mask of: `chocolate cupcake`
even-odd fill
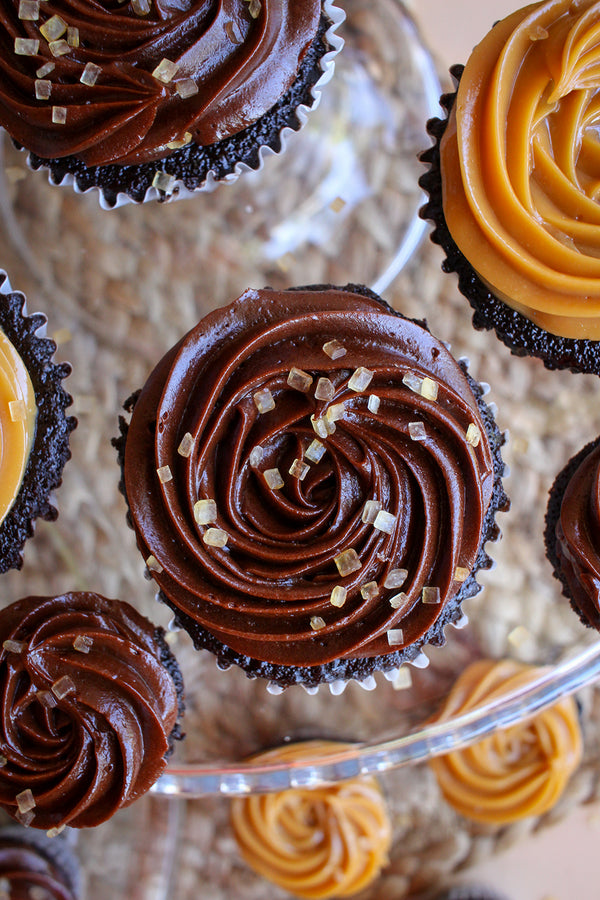
[[[279,152],[284,129],[298,130],[309,108],[316,104],[321,85],[331,76],[332,57],[342,44],[333,32],[344,16],[329,0],[234,0],[226,5],[196,0],[190,4],[170,4],[157,0],[135,0],[120,6],[99,4],[84,10],[75,3],[0,0],[0,49],[4,64],[0,71],[0,123],[17,144],[30,151],[29,162],[33,168],[46,167],[55,183],[74,183],[78,192],[99,187],[103,204],[111,207],[127,198],[138,202],[157,196],[164,200],[237,176],[243,167],[258,169],[265,148]]]
[[[592,112],[600,94],[600,75],[585,61],[597,48],[597,12],[593,0],[565,1],[531,4],[496,24],[471,55],[466,65],[451,70],[458,83],[457,92],[442,98],[449,118],[428,123],[436,145],[421,156],[430,168],[420,181],[431,197],[421,214],[435,223],[432,239],[446,252],[444,270],[458,272],[460,290],[473,306],[475,328],[492,329],[514,354],[540,357],[547,367],[584,372],[600,372],[600,213],[597,200],[596,125]]]
[[[5,272],[0,271],[0,424],[3,450],[0,465],[0,573],[12,568],[21,568],[23,562],[21,553],[26,539],[32,536],[36,517],[54,521],[58,513],[51,501],[51,493],[61,484],[64,465],[70,457],[69,437],[76,424],[75,418],[67,416],[65,410],[73,402],[62,386],[62,380],[72,371],[68,363],[56,364],[51,361],[57,344],[41,335],[47,319],[41,314],[26,316],[24,294],[11,291]]]
[[[552,564],[555,577],[561,582],[564,593],[584,624],[600,630],[600,436],[585,446],[567,464],[557,477],[550,491],[545,523],[545,540],[547,556]]]
[[[287,291],[249,290],[231,305],[210,314],[169,351],[127,406],[133,415],[117,441],[130,520],[148,569],[179,624],[190,633],[196,646],[216,653],[220,667],[238,664],[252,677],[262,676],[281,688],[298,682],[309,688],[328,681],[335,691],[349,679],[363,680],[417,658],[423,645],[444,643],[444,627],[461,619],[460,602],[478,591],[476,571],[490,564],[483,545],[498,535],[495,512],[508,506],[502,487],[501,435],[476,383],[424,325],[395,313],[366,287],[310,287]]]
[[[82,881],[81,870],[77,859],[64,837],[48,837],[40,833],[17,826],[11,826],[0,829],[0,884],[4,889],[4,896],[10,900],[79,900],[82,893]]]
[[[39,829],[59,829],[66,824],[78,828],[98,825],[145,793],[162,773],[174,741],[180,737],[177,721],[183,709],[183,692],[180,671],[165,642],[163,633],[128,605],[89,593],[69,593],[56,597],[27,597],[0,612],[0,689],[2,693],[2,714],[0,720],[0,807],[23,824]]]

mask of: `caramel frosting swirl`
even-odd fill
[[[600,101],[600,3],[591,1],[551,0],[527,6],[498,23],[474,50],[462,74],[454,107],[441,146],[441,158],[444,214],[453,239],[491,292],[546,330],[563,337],[600,339],[600,197],[598,128]]]
[[[173,677],[162,662],[166,655],[158,640],[157,629],[130,606],[89,593],[71,593],[56,597],[29,597],[7,607],[0,614],[0,683],[1,693],[0,746],[0,806],[24,824],[46,829],[66,824],[77,827],[97,825],[147,791],[166,766],[165,758],[178,713],[178,695]]]
[[[34,388],[27,369],[16,348],[6,335],[0,330],[0,522],[3,521],[14,502],[20,489],[35,437],[37,414],[37,408]]]
[[[386,656],[402,649],[412,658],[434,628],[461,615],[451,604],[478,561],[495,479],[491,446],[470,381],[444,345],[419,323],[400,317],[373,295],[349,289],[249,290],[233,304],[206,317],[158,364],[136,401],[124,450],[124,485],[139,546],[167,602],[200,645],[215,650],[214,639],[240,657],[286,667],[320,666],[340,659]],[[290,679],[305,680],[306,674],[294,669]]]
[[[573,697],[566,697],[559,702],[534,716],[506,729],[500,729],[470,746],[433,759],[429,761],[446,800],[461,814],[473,820],[501,826],[525,817],[541,815],[557,802],[582,756],[582,742],[576,702]],[[506,659],[501,661],[482,660],[474,663],[458,678],[435,722],[443,722],[490,704],[524,688],[545,670]]]
[[[569,595],[588,623],[600,629],[600,443],[596,442],[584,455],[572,473],[565,488],[560,507],[560,514],[556,524],[556,552],[560,568],[560,573],[566,581]]]
[[[359,777],[331,785],[254,795],[232,800],[231,822],[241,855],[249,865],[262,876],[296,896],[316,900],[354,895],[370,884],[387,863],[392,836],[391,825],[383,795],[377,781],[372,777]],[[255,762],[287,761],[291,764],[309,758],[322,758],[338,752],[343,745],[322,741],[312,741],[304,744],[293,744],[253,757]]]
[[[0,7],[0,124],[19,142],[39,156],[53,158],[74,155],[87,165],[140,163],[160,158],[171,152],[170,143],[183,146],[188,139],[205,147],[240,131],[273,107],[294,81],[303,58],[316,35],[321,15],[321,0],[155,0],[135,0],[121,5],[117,0],[95,0],[84,5],[74,0],[44,0],[36,14],[24,14],[20,0],[2,0]]]

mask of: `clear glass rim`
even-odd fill
[[[538,712],[600,678],[600,639],[583,650],[553,667],[540,667],[538,674],[530,683],[495,700],[444,722],[427,724],[413,732],[384,742],[348,744],[341,744],[339,752],[292,761],[247,761],[223,764],[172,764],[151,789],[155,795],[188,798],[217,794],[232,796],[316,786],[362,775],[376,774],[405,765],[414,764],[476,742],[499,728],[506,728]]]

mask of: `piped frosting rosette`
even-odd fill
[[[576,700],[572,697],[565,697],[556,704],[508,728],[501,729],[465,748],[429,760],[445,799],[461,814],[473,820],[495,825],[503,825],[530,816],[543,815],[558,801],[570,777],[581,761],[582,743]],[[435,722],[443,722],[496,702],[527,687],[545,670],[509,659],[500,661],[482,660],[471,664],[457,680]]]
[[[282,685],[367,677],[375,668],[390,669],[417,656],[424,642],[443,643],[443,626],[460,618],[459,599],[478,591],[473,572],[487,563],[483,542],[497,534],[493,513],[507,502],[499,482],[503,467],[497,451],[503,441],[477,388],[447,350],[422,324],[401,317],[364,289],[310,288],[284,292],[249,290],[232,305],[209,315],[161,360],[135,401],[131,421],[120,443],[125,492],[139,547],[164,599],[198,646],[216,652],[221,665],[235,664]]]
[[[24,825],[52,830],[67,824],[78,828],[99,824],[146,792],[165,768],[171,740],[176,737],[181,687],[178,667],[160,636],[160,631],[128,605],[90,593],[73,593],[55,597],[30,597],[14,603],[0,613],[0,687],[2,695],[0,726],[0,806]]]
[[[353,896],[372,883],[388,860],[392,837],[392,828],[384,797],[376,779],[371,776],[349,779],[339,783],[312,788],[298,788],[234,799],[231,805],[231,822],[240,853],[249,865],[262,876],[294,895],[312,900]],[[255,763],[285,761],[291,764],[317,756],[321,758],[337,754],[346,745],[323,741],[310,741],[305,743],[286,745],[252,757]]]

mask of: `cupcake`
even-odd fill
[[[54,183],[73,182],[79,192],[99,187],[103,204],[112,207],[125,198],[138,202],[156,195],[163,199],[195,190],[238,175],[241,167],[259,168],[265,148],[280,151],[283,129],[298,129],[332,71],[332,57],[342,44],[333,32],[343,18],[331,0],[235,0],[224,5],[213,0],[180,4],[135,0],[125,4],[85,7],[48,0],[41,5],[35,0],[1,0],[0,43],[4,64],[0,72],[0,123],[17,144],[28,150],[32,168],[47,167]]]
[[[66,415],[65,410],[72,402],[62,385],[62,380],[72,371],[67,363],[55,364],[51,359],[57,347],[54,342],[40,335],[47,321],[42,314],[26,316],[24,295],[11,291],[5,272],[0,272],[0,424],[3,450],[0,465],[0,573],[12,568],[21,568],[23,562],[21,553],[26,539],[32,536],[36,517],[54,521],[58,513],[51,501],[51,493],[61,484],[64,465],[70,457],[69,442],[70,434],[76,424],[75,418]]]
[[[421,157],[430,167],[420,181],[431,197],[421,214],[435,223],[433,238],[446,251],[445,270],[458,272],[460,290],[473,306],[475,328],[493,329],[514,354],[540,357],[548,368],[565,368],[582,372],[600,372],[600,241],[596,154],[597,138],[594,110],[600,88],[600,75],[589,61],[598,50],[597,9],[593,0],[550,2],[529,5],[496,24],[473,52],[465,67],[451,70],[458,83],[457,92],[442,99],[449,119],[431,121],[428,128],[437,143]]]
[[[5,608],[0,614],[0,688],[2,692],[2,712],[0,723],[0,807],[19,822],[35,828],[56,830],[67,824],[78,828],[98,825],[145,793],[165,769],[167,758],[180,734],[177,722],[183,708],[181,676],[176,661],[168,649],[162,632],[127,604],[84,592],[52,597],[28,597]]]
[[[384,796],[376,779],[372,776],[351,778],[335,784],[293,789],[233,799],[231,806],[231,823],[240,854],[249,866],[262,876],[295,896],[315,900],[353,896],[373,882],[387,863],[392,837],[392,827]],[[253,757],[254,762],[267,763],[281,761],[290,763],[334,754],[344,745],[321,741],[287,745]]]
[[[10,900],[79,900],[82,889],[82,880],[80,867],[76,857],[64,838],[49,837],[22,827],[14,826],[0,829],[0,884],[4,889],[3,896]]]
[[[116,443],[122,468],[122,484],[139,549],[164,601],[174,610],[176,622],[190,633],[197,648],[212,650],[222,668],[233,664],[282,688],[299,682],[310,689],[329,681],[335,693],[350,679],[362,681],[416,659],[425,643],[443,644],[445,626],[461,619],[461,601],[477,592],[476,571],[490,564],[483,545],[498,535],[495,512],[508,506],[502,487],[501,435],[475,381],[423,324],[397,314],[367,288],[314,286],[287,291],[249,290],[229,306],[211,313],[170,350],[126,406],[132,413]]]
[[[429,760],[444,798],[459,813],[472,820],[492,825],[505,825],[527,817],[542,815],[556,804],[582,758],[582,738],[579,723],[577,702],[568,695],[552,706],[507,728],[500,729],[469,746]],[[445,703],[434,721],[439,723],[468,713],[525,688],[542,673],[544,669],[507,659],[499,661],[481,660],[471,664],[461,675],[451,690]]]
[[[587,445],[571,459],[557,477],[550,491],[546,516],[545,539],[547,555],[552,564],[555,576],[562,584],[564,593],[568,598],[584,624],[600,630],[600,436]]]

